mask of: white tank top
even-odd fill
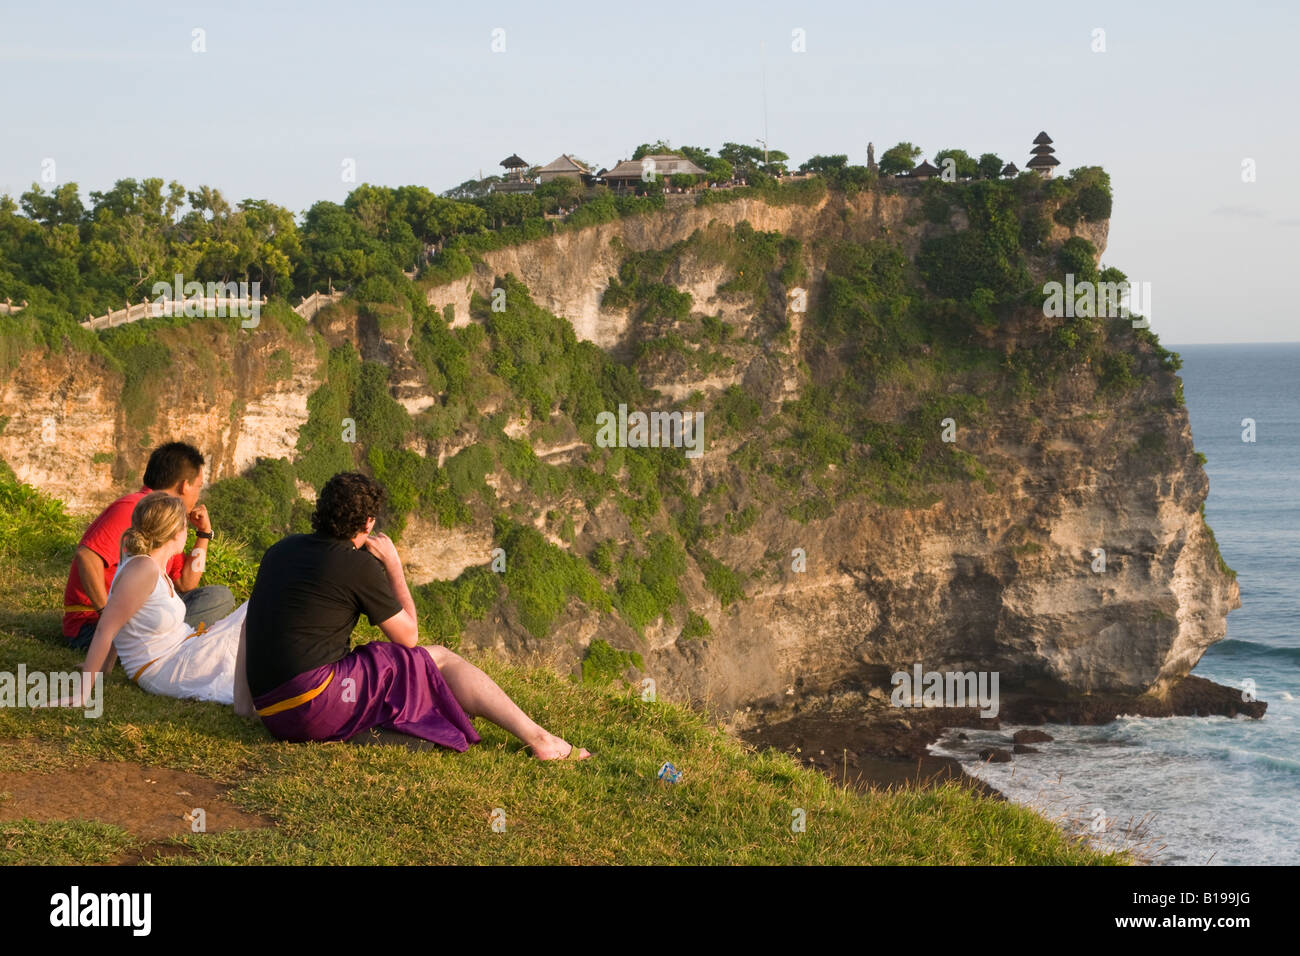
[[[127,676],[133,679],[139,670],[153,660],[164,658],[174,651],[194,630],[184,622],[186,610],[184,603],[174,591],[171,580],[159,570],[155,587],[144,603],[121,628],[115,638],[114,643]],[[120,565],[114,579],[114,587],[121,577],[126,565],[137,558],[144,558],[153,563],[148,555],[135,555]]]

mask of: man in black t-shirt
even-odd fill
[[[312,519],[314,534],[291,535],[266,550],[248,604],[238,666],[245,667],[251,702],[236,690],[236,711],[249,715],[255,712],[270,732],[282,740],[344,740],[374,726],[418,736],[461,751],[480,739],[469,718],[482,716],[516,735],[542,760],[591,756],[535,724],[484,672],[444,647],[418,645],[417,614],[395,546],[386,535],[372,533],[385,498],[382,486],[364,474],[349,472],[336,475],[323,486]],[[351,634],[362,613],[389,638],[349,650]]]
[[[365,547],[358,549],[351,541],[315,533],[292,535],[271,546],[264,555],[251,596],[247,616],[249,688],[254,696],[261,696],[306,671],[339,660],[349,652],[351,635],[363,613],[372,624],[379,625],[398,615],[398,624],[404,625],[405,604],[397,598],[381,559]],[[404,579],[397,578],[405,591]]]

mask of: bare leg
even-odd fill
[[[424,650],[430,655],[459,704],[472,717],[483,717],[509,731],[530,747],[538,759],[545,760],[567,757],[571,746],[561,738],[549,733],[525,714],[488,675],[447,648],[439,646],[424,646]],[[579,748],[579,757],[583,759],[590,754],[583,748]]]

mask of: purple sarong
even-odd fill
[[[291,742],[344,740],[376,726],[411,735],[462,752],[481,740],[470,720],[453,695],[429,653],[422,647],[411,648],[380,641],[361,645],[340,660],[299,675],[253,701],[265,727],[278,739]],[[260,713],[290,699],[310,694],[323,686],[311,699],[268,716]]]

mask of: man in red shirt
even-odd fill
[[[236,603],[229,589],[222,586],[198,587],[204,567],[207,548],[213,533],[206,506],[197,504],[203,481],[203,456],[194,446],[181,442],[169,442],[152,451],[144,476],[144,488],[113,501],[90,525],[76,549],[65,592],[65,611],[62,628],[71,648],[82,650],[88,649],[119,563],[121,537],[131,524],[132,513],[137,502],[152,490],[165,491],[184,500],[190,524],[196,529],[197,537],[194,549],[189,555],[177,554],[167,569],[187,609],[185,622],[196,629],[201,623],[210,624],[234,611]]]

